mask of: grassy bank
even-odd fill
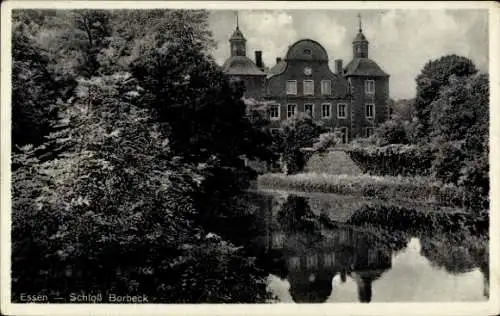
[[[294,175],[274,174],[266,174],[259,176],[257,183],[259,188],[267,189],[290,190],[308,192],[314,192],[344,194],[377,198],[381,200],[390,200],[394,199],[403,200],[407,200],[451,206],[463,206],[463,192],[455,186],[451,185],[445,185],[432,179],[424,177],[400,177],[360,175],[338,175],[311,173],[303,173]]]

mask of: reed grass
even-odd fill
[[[456,186],[448,184],[444,184],[429,177],[373,176],[364,174],[360,175],[335,175],[323,173],[304,173],[292,175],[287,175],[274,173],[259,176],[257,183],[259,188],[281,190],[290,190],[306,192],[315,192],[341,194],[353,195],[376,198],[382,200],[391,200],[391,199],[416,201],[437,204],[445,206],[455,206],[462,207],[464,204],[464,193],[462,189]]]

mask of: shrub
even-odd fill
[[[406,176],[427,176],[431,174],[431,168],[435,150],[431,146],[409,145],[392,144],[383,147],[373,146],[358,146],[354,145],[347,149],[347,152],[354,162],[356,162],[363,172],[373,175]]]
[[[297,115],[287,120],[282,122],[281,129],[276,141],[278,144],[276,147],[282,155],[282,162],[284,166],[285,173],[290,174],[296,173],[302,171],[310,155],[301,149],[311,147],[321,133],[321,126],[315,123],[310,116],[300,113],[297,114]]]
[[[433,176],[447,183],[454,183],[456,184],[460,176],[460,171],[464,166],[465,153],[463,149],[462,144],[458,142],[447,142],[438,145],[436,150],[436,154],[435,158],[432,162],[432,172]]]
[[[408,131],[410,123],[402,120],[398,117],[394,117],[389,120],[381,124],[375,131],[377,141],[380,146],[384,146],[390,144],[405,144],[409,143]]]
[[[126,93],[119,92],[129,77],[122,74],[81,80],[78,90],[78,101],[62,113],[61,123],[65,128],[50,135],[50,140],[65,148],[59,158],[42,162],[33,153],[37,150],[27,145],[22,152],[14,155],[13,160],[18,167],[13,174],[12,229],[12,300],[18,302],[22,293],[37,293],[55,297],[69,297],[69,293],[88,292],[101,292],[104,298],[110,293],[121,295],[147,295],[150,302],[249,302],[265,301],[265,274],[242,249],[217,237],[194,220],[200,211],[194,198],[198,194],[204,180],[211,175],[208,171],[173,154],[169,139],[152,119],[149,111],[141,109],[127,101]]]

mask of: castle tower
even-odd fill
[[[230,44],[231,56],[246,56],[246,40],[242,32],[240,31],[239,26],[238,13],[236,13],[236,28],[229,40]]]
[[[363,33],[362,27],[361,16],[362,15],[358,14],[359,27],[358,32],[353,42],[352,41],[353,47],[353,57],[356,58],[368,58],[368,47],[369,43]]]
[[[358,13],[358,31],[352,43],[353,49],[353,59],[345,68],[344,75],[348,80],[350,84],[351,94],[351,128],[353,137],[369,137],[377,126],[388,118],[387,103],[389,99],[389,75],[382,70],[377,63],[369,58],[369,43],[364,34],[360,16]]]
[[[244,87],[244,97],[258,100],[262,99],[264,92],[264,86],[266,74],[264,71],[265,68],[262,61],[262,51],[255,51],[255,62],[246,56],[246,40],[239,27],[238,14],[236,12],[236,28],[231,36],[229,40],[230,46],[230,56],[224,63],[222,67],[223,72],[229,77],[231,81],[243,83]]]

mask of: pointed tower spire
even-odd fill
[[[368,45],[369,43],[363,33],[362,25],[361,14],[358,13],[357,18],[358,16],[358,32],[353,42],[353,56],[356,58],[368,58]]]
[[[357,16],[358,17],[359,27],[359,33],[362,33],[362,24],[361,15],[359,12]]]
[[[229,40],[231,48],[231,56],[246,56],[246,40],[239,28],[239,20],[238,11],[235,11],[236,23],[236,28],[231,37]]]

